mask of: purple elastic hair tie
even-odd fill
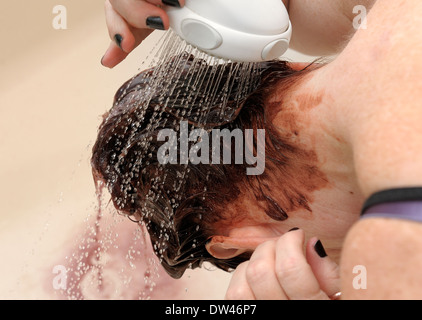
[[[412,187],[414,188],[404,188],[387,190],[379,192],[371,196],[365,203],[362,212],[362,218],[372,218],[376,217],[381,218],[389,218],[394,219],[409,220],[417,222],[422,222],[422,188]]]
[[[417,201],[397,202],[387,203],[376,205],[370,208],[363,214],[362,218],[389,218],[394,219],[409,220],[417,222],[422,222],[422,199],[421,201]]]

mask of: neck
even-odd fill
[[[345,113],[341,111],[341,105],[337,105],[335,99],[326,92],[327,81],[326,72],[328,66],[315,68],[298,79],[296,83],[288,88],[276,88],[266,102],[270,112],[273,124],[283,144],[287,146],[293,156],[285,166],[291,171],[279,170],[274,182],[277,186],[274,196],[277,202],[289,208],[287,213],[289,217],[287,221],[278,223],[282,232],[291,227],[299,227],[305,230],[309,236],[317,236],[324,242],[328,250],[336,250],[340,248],[347,231],[358,218],[363,199],[358,187],[350,144],[343,132],[343,126]],[[296,201],[296,206],[291,205],[295,191],[301,200]]]

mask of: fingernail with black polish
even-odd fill
[[[181,6],[178,0],[162,0],[162,3],[165,5],[167,5],[175,7],[181,7]]]
[[[288,232],[296,231],[300,229],[297,227],[294,228],[290,229]]]
[[[120,34],[116,34],[114,37],[115,42],[118,46],[121,50],[122,48],[121,43],[122,45],[123,38]]]
[[[314,249],[319,256],[319,257],[323,258],[327,257],[327,254],[320,240],[319,240],[315,243],[314,248]]]
[[[162,20],[161,17],[157,16],[152,16],[154,17],[148,17],[146,21],[146,25],[150,28],[160,30],[165,30],[165,28]]]

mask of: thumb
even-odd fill
[[[327,255],[323,246],[321,242],[318,238],[312,238],[307,242],[306,253],[306,258],[321,288],[330,298],[334,299],[336,294],[340,293],[340,277],[339,266],[329,257]]]

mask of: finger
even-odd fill
[[[117,40],[113,40],[108,49],[104,55],[101,61],[102,65],[107,67],[112,68],[118,64],[125,59],[132,50],[130,47],[130,43],[125,45],[126,49],[125,51],[117,44]],[[133,49],[137,47],[146,37],[145,33],[146,29],[141,30],[135,30],[133,34],[135,40],[134,41]],[[127,38],[122,38],[125,39]]]
[[[122,50],[113,42],[112,42],[109,47],[105,54],[101,60],[101,64],[106,67],[111,68],[115,67],[118,64],[125,59],[128,55],[128,53],[127,53]]]
[[[321,242],[318,238],[313,238],[308,241],[306,251],[306,258],[322,290],[330,297],[334,296],[336,293],[340,292],[340,277],[339,266],[329,257],[327,255],[323,246]]]
[[[317,280],[314,275],[310,266],[307,262],[303,250],[304,240],[305,236],[303,230],[298,230],[287,233],[277,241],[276,254],[276,274],[279,282],[289,299],[296,300],[311,300],[328,299],[328,297],[321,289]]]
[[[147,2],[148,2],[155,5],[166,5],[176,7],[183,7],[185,4],[185,0],[147,0]]]
[[[105,1],[105,14],[106,22],[110,38],[112,40],[116,43],[117,46],[127,53],[131,52],[135,47],[135,38],[132,32],[130,27],[120,14],[114,10],[109,0]]]
[[[248,284],[246,277],[246,269],[249,263],[248,261],[239,265],[236,269],[231,279],[225,298],[227,300],[255,300],[255,297],[251,289]]]
[[[153,30],[149,29],[131,29],[126,22],[114,9],[108,0],[105,3],[105,14],[109,35],[113,42],[109,47],[101,61],[102,64],[107,67],[112,68],[126,58],[128,54],[140,44]]]
[[[139,0],[109,0],[112,6],[117,13],[131,26],[138,29],[148,28],[152,27],[155,29],[160,29],[164,30],[169,28],[169,20],[165,10],[151,3]]]
[[[253,254],[246,269],[246,279],[256,299],[261,300],[284,300],[288,298],[279,284],[275,271],[275,259],[276,241],[267,241],[258,247]]]

